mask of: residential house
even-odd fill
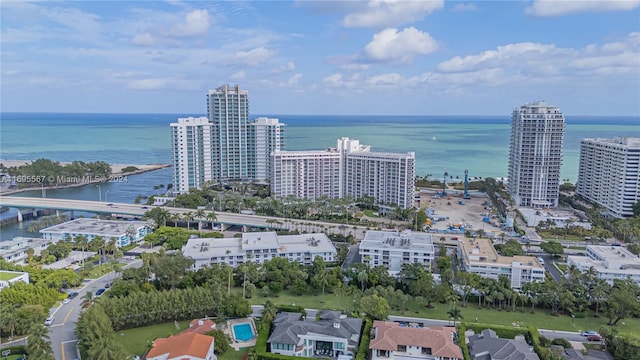
[[[320,312],[317,319],[307,319],[300,313],[282,312],[277,314],[273,322],[273,331],[266,342],[270,345],[271,353],[293,356],[308,357],[320,356],[334,359],[347,357],[352,358],[357,349],[360,339],[363,320],[356,318],[350,318],[336,311],[325,311]]]
[[[424,360],[463,360],[462,350],[454,342],[456,331],[455,327],[442,327],[438,326],[428,327],[422,327],[403,324],[395,322],[375,321],[373,325],[371,338],[369,348],[371,352],[371,360],[403,360],[407,359]]]
[[[214,337],[204,335],[194,331],[184,331],[168,338],[161,338],[154,341],[152,348],[145,357],[146,360],[217,360],[214,350]]]
[[[468,344],[471,360],[541,360],[538,356],[528,344],[522,336],[519,336],[514,339],[500,339],[493,330],[485,329],[479,334],[473,335],[468,338]]]

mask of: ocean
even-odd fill
[[[287,124],[285,150],[317,150],[335,146],[339,137],[349,137],[360,140],[361,144],[370,145],[374,151],[389,152],[416,152],[416,175],[423,176],[430,174],[435,178],[442,178],[445,171],[452,177],[462,179],[467,168],[471,177],[507,177],[510,128],[510,116],[326,116],[265,114],[256,116],[276,117]],[[176,121],[178,117],[201,116],[196,114],[109,114],[47,113],[0,113],[0,159],[27,160],[46,158],[62,162],[99,160],[117,164],[171,163],[169,123]],[[580,139],[590,137],[640,136],[640,117],[567,116],[561,179],[577,180]],[[65,189],[45,191],[47,197],[87,200],[100,200],[132,203],[137,195],[152,195],[156,193],[152,186],[171,183],[171,169],[163,169],[129,177],[127,183],[104,184],[99,188],[94,185]],[[11,239],[15,236],[35,236],[25,231],[27,223],[3,227],[0,233],[0,241]],[[43,196],[39,190],[17,194],[19,196]],[[9,216],[14,210],[0,215]],[[75,216],[90,215],[76,212]]]

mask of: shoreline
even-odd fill
[[[145,173],[171,167],[171,164],[147,164],[143,165],[137,164],[110,164],[112,170],[112,174],[110,177],[114,182],[118,182],[118,178]],[[111,180],[94,180],[90,181],[70,183],[61,185],[53,185],[12,189],[2,189],[0,186],[0,195],[10,195],[30,191],[73,188],[88,185],[108,182]],[[21,166],[31,162],[31,160],[0,160],[0,163],[7,167],[16,166]],[[122,172],[123,169],[127,167],[135,167],[138,169],[130,172]],[[69,162],[60,162],[61,165],[71,164]]]

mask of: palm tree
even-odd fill
[[[192,221],[193,217],[193,213],[191,212],[184,212],[182,216],[183,220],[187,222],[187,229],[189,232],[190,228],[190,222]]]
[[[452,308],[446,312],[450,319],[452,319],[454,322],[454,327],[456,327],[456,321],[459,320],[463,319],[463,317],[460,309],[458,308]]]
[[[54,360],[53,352],[49,340],[49,331],[45,326],[39,323],[35,323],[29,328],[28,335],[28,341],[26,347],[30,359]]]
[[[359,280],[361,284],[361,291],[364,292],[364,286],[366,282],[367,282],[369,277],[367,271],[365,270],[361,270],[357,275],[358,282]]]
[[[212,231],[213,229],[213,224],[216,219],[217,221],[217,216],[215,212],[211,211],[206,214],[206,218],[210,223]]]
[[[262,318],[264,323],[272,322],[274,318],[275,319],[276,314],[276,310],[274,304],[270,301],[272,300],[267,300],[264,305],[264,307],[262,313]]]
[[[81,248],[82,252],[82,266],[84,269],[84,262],[85,264],[84,257],[84,251],[88,244],[86,236],[82,235],[76,235],[74,239],[76,248]]]
[[[194,214],[193,216],[198,220],[198,229],[200,236],[201,238],[202,236],[202,221],[206,216],[206,212],[202,209],[198,209]]]

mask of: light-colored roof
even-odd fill
[[[499,255],[493,246],[490,239],[482,238],[469,239],[465,238],[460,238],[459,243],[464,257],[464,261],[468,264],[481,264],[484,266],[495,266],[512,265],[514,262],[519,263],[543,270],[544,268],[537,259],[536,257],[530,256],[503,256]]]
[[[399,323],[395,322],[374,321],[373,328],[375,337],[371,339],[369,348],[379,350],[397,351],[398,345],[411,346],[417,346],[425,348],[430,348],[433,355],[440,357],[458,359],[463,359],[461,348],[453,343],[453,335],[457,330],[453,327],[445,327],[435,326],[427,328],[401,327]]]
[[[386,248],[397,249],[408,248],[412,250],[419,249],[432,249],[433,247],[432,235],[428,233],[412,232],[409,229],[402,232],[386,231],[375,231],[369,230],[366,234],[360,245],[361,248]]]
[[[189,328],[185,329],[183,332],[193,332],[201,334],[205,334],[215,329],[215,325],[216,326],[215,322],[209,319],[195,319],[190,322]]]
[[[194,332],[183,332],[167,338],[156,339],[151,350],[150,350],[146,356],[147,359],[162,356],[168,354],[167,359],[174,359],[183,356],[189,356],[202,359],[205,359],[214,341],[213,337],[204,335]]]
[[[103,220],[92,218],[80,218],[73,220],[56,225],[40,230],[40,233],[83,234],[92,234],[104,236],[107,240],[111,237],[119,237],[125,235],[129,226],[136,230],[147,225],[145,221],[129,221]]]

